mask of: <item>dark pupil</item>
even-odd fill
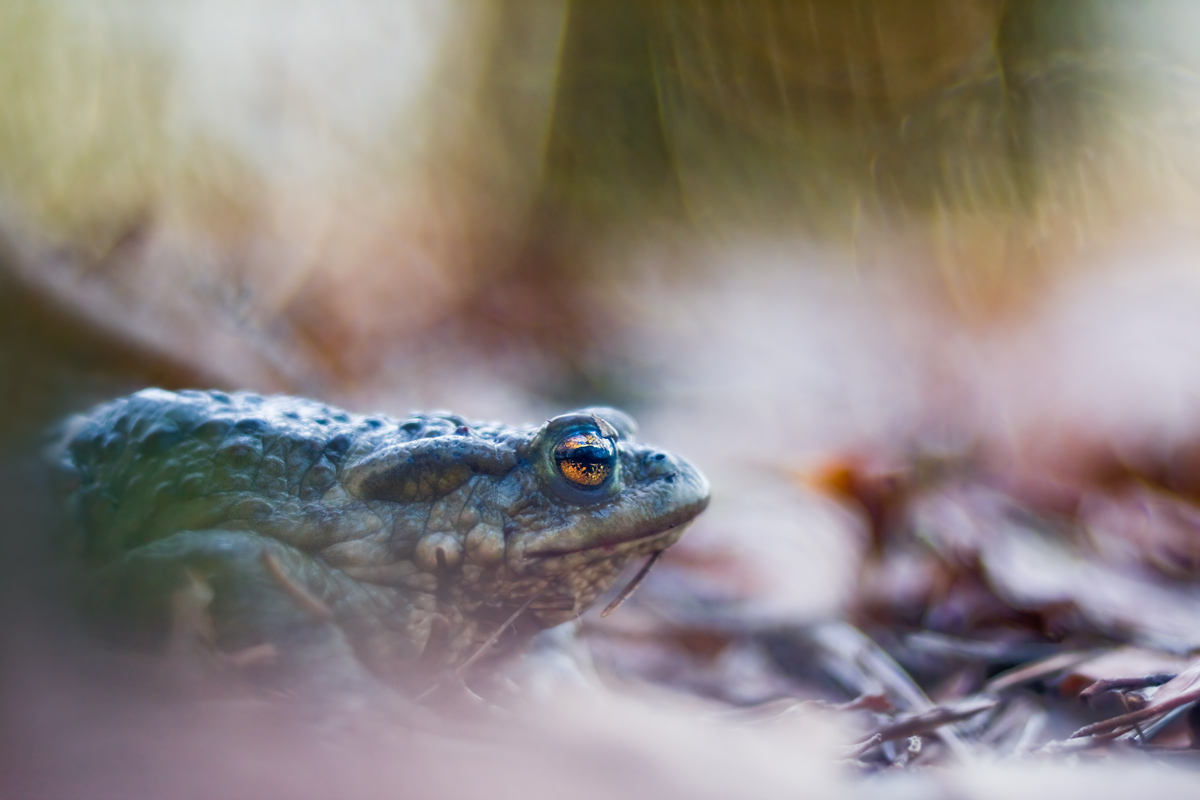
[[[611,473],[615,457],[612,444],[607,440],[593,433],[576,433],[565,438],[555,447],[554,454],[555,462],[560,474],[575,484],[592,487],[602,484]]]

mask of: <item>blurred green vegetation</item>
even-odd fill
[[[0,9],[0,188],[6,230],[30,231],[74,258],[23,270],[69,270],[103,283],[137,310],[164,308],[189,291],[216,316],[241,322],[300,362],[319,362],[327,379],[354,380],[377,370],[391,344],[455,324],[479,342],[541,352],[563,369],[572,395],[619,380],[617,288],[631,276],[641,247],[702,248],[740,240],[814,242],[893,269],[933,273],[972,314],[1027,290],[1090,244],[1146,219],[1192,224],[1196,209],[1196,63],[1184,32],[1195,15],[1183,0],[1047,3],[1030,0],[525,0],[386,3],[360,0],[341,10],[206,2],[3,0]],[[685,257],[660,262],[664,276],[691,274]]]
[[[396,108],[395,134],[352,156],[359,169],[382,169],[397,194],[424,179],[458,199],[472,217],[463,224],[494,239],[535,234],[586,240],[662,235],[660,224],[733,235],[746,230],[851,243],[868,228],[902,229],[946,223],[947,216],[1011,226],[1056,208],[1083,217],[1121,202],[1092,172],[1129,166],[1108,148],[1098,168],[1093,147],[1112,144],[1114,130],[1147,159],[1146,138],[1158,135],[1139,107],[1157,67],[1167,79],[1190,65],[1173,62],[1168,42],[1179,4],[1106,1],[1064,4],[1019,0],[850,0],[838,4],[813,0],[629,0],[483,4],[462,1],[445,36],[426,99],[417,110]],[[103,252],[134,225],[169,212],[196,226],[221,231],[253,225],[266,204],[261,168],[210,131],[179,129],[179,65],[174,42],[153,22],[172,13],[152,2],[69,3],[52,0],[8,0],[0,9],[0,84],[7,98],[0,128],[0,183],[40,224],[90,252]],[[291,124],[288,103],[307,103],[306,119],[320,121],[322,97],[303,97],[304,86],[284,75],[276,108],[253,109]],[[420,128],[421,170],[397,171],[396,156],[412,128]],[[1129,34],[1129,15],[1141,16],[1151,36]],[[331,147],[339,146],[337,120],[328,120]],[[210,58],[220,58],[220,42],[209,42]],[[229,115],[248,113],[231,103]]]
[[[1186,150],[1165,151],[1164,132],[1137,102],[1142,93],[1180,66],[1155,50],[1155,41],[1127,36],[1119,23],[1132,4],[914,0],[898,2],[730,2],[663,0],[653,3],[571,3],[546,181],[552,213],[583,216],[577,227],[591,231],[616,218],[627,232],[645,224],[648,214],[685,221],[695,231],[801,237],[847,246],[881,232],[967,239],[982,233],[985,250],[998,237],[1019,244],[1019,258],[991,264],[973,247],[948,268],[959,271],[1021,268],[1059,222],[1103,230],[1131,204],[1128,192],[1154,156],[1185,160]],[[1163,4],[1147,11],[1169,28],[1172,8]],[[1192,107],[1194,98],[1183,96],[1174,101]]]
[[[651,216],[726,229],[771,227],[803,236],[848,237],[865,216],[902,223],[933,212],[1027,213],[1079,155],[1081,144],[1132,99],[1121,91],[1143,86],[1144,62],[1157,43],[1120,36],[1129,2],[1049,4],[1026,0],[851,0],[840,4],[812,0],[562,1],[485,4],[461,2],[434,83],[465,67],[478,70],[471,90],[440,105],[436,90],[418,112],[453,117],[453,103],[468,104],[467,144],[435,120],[424,156],[437,160],[439,140],[485,152],[498,163],[492,177],[502,185],[540,179],[540,210],[579,219],[589,237],[604,222],[635,228]],[[194,202],[207,221],[238,217],[258,181],[240,154],[205,130],[177,130],[170,106],[190,99],[173,95],[178,65],[173,43],[152,21],[171,12],[150,2],[68,3],[51,0],[8,0],[0,9],[0,83],[7,97],[0,132],[0,181],[38,220],[72,240],[96,244],[170,200]],[[527,58],[532,42],[558,50],[557,62]],[[1138,6],[1170,27],[1170,3]],[[386,142],[358,159],[385,166],[390,156]],[[482,45],[483,59],[462,57],[467,45]],[[552,106],[543,97],[547,85],[555,86]],[[281,93],[298,90],[281,78]]]
[[[136,3],[73,4],[39,0],[8,0],[0,8],[0,89],[5,99],[0,132],[0,189],[19,202],[22,211],[52,234],[91,257],[101,257],[134,228],[167,212],[170,205],[182,201],[199,208],[204,226],[217,227],[247,211],[238,201],[251,177],[232,153],[222,151],[199,134],[172,141],[166,118],[172,61],[162,45],[128,22],[138,11]]]

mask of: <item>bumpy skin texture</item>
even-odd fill
[[[138,640],[159,637],[171,627],[172,601],[189,586],[204,585],[218,647],[229,651],[267,641],[290,653],[363,664],[375,675],[402,683],[415,671],[460,666],[523,607],[501,638],[506,645],[581,614],[635,558],[665,549],[707,504],[709,487],[698,471],[680,458],[633,442],[633,421],[611,409],[583,410],[528,429],[467,421],[450,413],[416,414],[406,419],[357,415],[300,398],[150,389],[100,407],[73,422],[59,460],[76,552],[95,578],[86,602],[111,630]],[[576,486],[556,466],[554,447],[579,430],[604,439],[616,452],[613,474],[602,486]]]

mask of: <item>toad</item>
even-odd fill
[[[108,638],[148,647],[166,640],[177,622],[180,597],[200,597],[207,636],[218,652],[231,653],[266,646],[289,666],[351,677],[360,672],[411,688],[419,676],[464,668],[482,655],[507,652],[546,628],[574,619],[595,602],[636,559],[649,559],[635,582],[708,504],[709,486],[699,471],[681,457],[636,442],[634,421],[614,408],[587,408],[529,427],[469,421],[450,413],[413,414],[403,419],[351,413],[304,398],[148,389],[72,419],[57,461],[66,500],[70,546],[89,574],[83,603],[88,616]]]

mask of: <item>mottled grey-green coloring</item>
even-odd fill
[[[637,443],[632,419],[613,409],[583,409],[532,427],[470,422],[450,413],[414,414],[404,419],[359,415],[301,398],[150,389],[107,404],[72,420],[57,461],[68,511],[73,550],[92,576],[85,602],[106,633],[144,644],[169,635],[179,593],[200,584],[216,647],[228,653],[266,642],[298,659],[351,661],[386,680],[404,684],[414,670],[453,668],[470,658],[519,610],[516,620],[503,631],[500,650],[580,614],[636,559],[671,546],[708,503],[709,487],[700,472],[677,456]]]

